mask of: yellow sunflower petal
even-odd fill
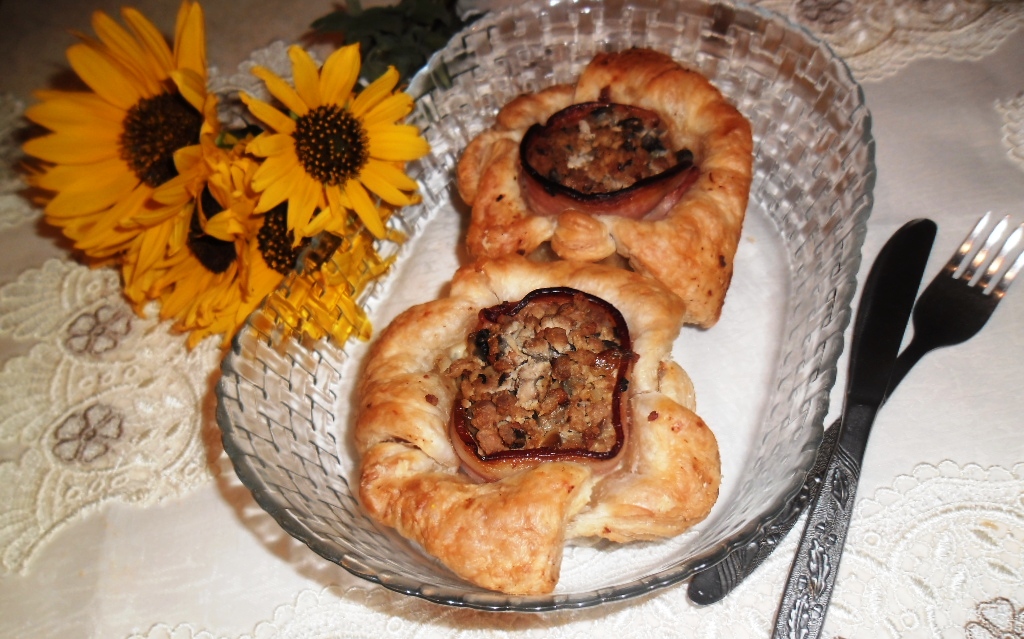
[[[191,145],[177,150],[174,154],[174,159],[175,167],[180,177],[197,169],[201,164],[204,158],[204,150],[202,145]]]
[[[360,67],[360,53],[358,44],[353,44],[341,48],[331,54],[326,61],[321,72],[320,81],[321,94],[323,103],[342,105],[346,104],[358,78]]]
[[[324,190],[328,207],[311,220],[305,231],[310,236],[316,235],[329,227],[338,228],[344,225],[344,220],[349,216],[350,202],[338,185],[325,185]]]
[[[123,69],[92,48],[84,44],[71,45],[67,52],[67,57],[72,67],[82,80],[97,94],[110,103],[127,111],[143,97],[143,93],[125,74]]]
[[[94,11],[92,18],[92,26],[100,40],[119,61],[127,67],[132,69],[137,80],[144,83],[148,92],[152,94],[160,92],[159,80],[166,76],[160,76],[161,69],[151,67],[148,63],[150,58],[132,35],[117,23],[108,15],[101,11]]]
[[[185,26],[194,0],[181,0],[176,16],[173,43],[173,50],[177,50],[180,46],[180,42],[184,34]]]
[[[328,205],[329,210],[335,217],[343,217],[347,215],[347,211],[350,207],[350,202],[338,185],[325,185],[324,190]]]
[[[101,179],[96,179],[90,184],[77,183],[76,188],[69,188],[61,190],[46,206],[47,214],[54,217],[64,218],[91,213],[108,209],[131,194],[138,184],[138,180],[131,174],[115,174]]]
[[[94,123],[87,123],[79,126],[64,126],[57,129],[53,132],[54,136],[61,139],[69,145],[82,144],[96,146],[102,146],[114,153],[120,154],[122,133],[119,127],[105,126],[98,126]]]
[[[56,98],[44,101],[30,106],[24,113],[25,117],[35,123],[58,132],[61,128],[86,126],[97,127],[108,127],[115,130],[120,130],[122,122],[125,116],[125,112],[99,99],[91,101]]]
[[[294,81],[296,90],[307,106],[311,109],[321,106],[322,102],[319,81],[319,70],[308,53],[301,46],[291,46],[287,51],[292,64]]]
[[[204,14],[201,5],[197,2],[190,2],[186,0],[180,7],[176,28],[174,53],[177,68],[191,70],[205,79],[207,72]]]
[[[371,157],[386,161],[409,161],[417,159],[429,153],[430,149],[429,144],[420,136],[417,127],[410,125],[378,125],[366,128],[369,139],[368,147]]]
[[[193,197],[188,187],[188,181],[179,175],[179,176],[160,185],[154,192],[153,197],[154,201],[160,204],[167,205],[184,202]]]
[[[252,306],[259,303],[262,299],[276,288],[284,277],[282,274],[264,265],[252,269],[252,273],[248,279],[248,284],[245,291],[245,296]],[[240,319],[244,319],[253,310],[250,306],[248,312],[245,312]]]
[[[360,92],[352,104],[351,111],[353,115],[359,118],[389,96],[398,84],[400,75],[394,67],[389,67],[387,71]]]
[[[379,211],[374,205],[366,191],[360,183],[354,179],[347,182],[344,189],[347,196],[353,205],[353,209],[370,232],[376,237],[380,238],[384,236],[385,230]]]
[[[294,138],[289,135],[279,133],[275,134],[262,133],[247,144],[246,148],[247,152],[260,157],[270,157],[290,153],[294,154]]]
[[[40,173],[32,175],[30,179],[31,184],[40,188],[57,192],[64,190],[81,190],[97,182],[108,181],[116,176],[132,173],[126,163],[117,156],[100,162],[84,164],[65,164],[53,166]]]
[[[363,118],[364,125],[369,126],[381,123],[393,123],[404,118],[412,112],[414,104],[413,98],[407,94],[400,92],[387,97],[367,112]]]
[[[191,220],[194,204],[183,209],[180,217],[176,218],[172,224],[172,229],[168,241],[168,255],[175,256],[176,259],[185,259],[187,251],[183,250],[186,246],[191,225]]]
[[[122,16],[138,40],[146,49],[157,68],[162,70],[162,77],[166,78],[174,67],[174,60],[173,55],[163,36],[155,26],[136,9],[126,6],[122,11]]]
[[[156,201],[147,202],[146,206],[135,212],[130,217],[122,218],[121,223],[125,228],[150,228],[156,226],[166,226],[165,223],[181,213],[185,206],[191,206],[193,200],[179,201],[164,205]]]
[[[109,137],[102,133],[92,137],[86,134],[78,135],[56,133],[32,139],[23,144],[23,150],[28,154],[47,161],[62,164],[76,164],[97,162],[118,156],[117,146],[110,143]]]
[[[118,220],[134,215],[141,209],[151,193],[151,188],[141,185],[108,210],[103,212],[102,216],[84,219],[85,225],[78,224],[78,219],[70,220],[63,224],[66,234],[74,240],[75,247],[90,256],[103,258],[121,252],[138,234],[137,230],[125,230],[118,227]],[[47,219],[54,221],[48,213]]]
[[[294,187],[294,191],[288,201],[287,220],[287,228],[296,230],[295,237],[296,245],[301,239],[300,233],[307,226],[317,207],[322,191],[321,184],[305,175]]]
[[[269,185],[284,179],[294,170],[301,170],[294,156],[290,156],[286,154],[282,154],[269,157],[263,162],[252,177],[251,182],[254,189],[258,191],[262,191]]]
[[[29,111],[38,106],[62,110],[80,111],[83,115],[93,116],[113,123],[119,127],[125,116],[126,111],[111,104],[92,92],[82,91],[70,91],[38,90],[33,92],[33,96],[41,102],[30,107]]]
[[[138,260],[133,270],[126,273],[126,285],[132,285],[139,273],[154,267],[163,256],[170,228],[166,225],[159,225],[141,232],[139,238]]]
[[[289,172],[288,176],[273,182],[269,183],[263,188],[259,188],[254,183],[254,188],[261,192],[259,202],[255,210],[256,213],[262,213],[268,211],[288,199],[295,187],[294,185],[307,177],[301,167],[296,163]]]
[[[382,166],[388,166],[382,162],[371,163],[367,162],[360,174],[359,180],[364,186],[387,203],[398,206],[405,206],[412,203],[412,199],[392,184],[388,178],[389,174],[385,171],[378,170]]]
[[[268,90],[273,96],[279,100],[291,111],[300,117],[304,115],[310,110],[297,92],[283,80],[266,67],[257,66],[252,69],[252,73],[263,81],[266,85]]]
[[[337,226],[336,222],[333,215],[328,215],[326,210],[313,217],[307,225],[303,232],[303,236],[308,237],[312,237],[327,229]]]
[[[209,219],[204,227],[205,233],[215,238],[227,241],[231,241],[246,232],[246,227],[237,217],[227,214],[218,214]]]
[[[251,112],[259,119],[279,133],[292,134],[295,129],[295,121],[272,106],[245,93],[241,93],[240,96],[243,101]]]
[[[172,72],[171,76],[181,95],[198,111],[203,112],[207,97],[205,79],[197,73],[189,69],[179,69]]]
[[[138,65],[133,61],[125,60],[116,52],[110,49],[105,43],[84,34],[75,33],[82,43],[110,62],[121,74],[126,79],[145,97],[150,97],[163,90],[158,82],[148,76],[146,70]]]
[[[382,177],[395,187],[404,191],[414,191],[419,188],[417,182],[411,178],[402,170],[392,163],[382,162],[371,158],[367,161],[366,168],[372,167],[372,171],[376,172]]]

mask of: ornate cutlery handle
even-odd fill
[[[805,481],[796,497],[784,511],[764,529],[763,533],[745,546],[734,551],[718,564],[699,572],[691,580],[687,590],[690,600],[699,605],[708,605],[721,600],[758,567],[776,548],[794,526],[807,506],[818,494],[826,469],[834,451],[840,428],[838,421],[825,431],[814,461]]]
[[[856,489],[865,447],[855,442],[848,448],[849,433],[869,429],[876,410],[865,407],[856,407],[862,410],[850,411],[838,444],[826,470],[820,490],[808,513],[808,519],[786,585],[775,622],[774,639],[817,639],[821,633],[836,577],[854,506]]]

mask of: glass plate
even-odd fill
[[[431,142],[433,153],[411,169],[423,187],[423,204],[405,209],[393,223],[412,237],[398,252],[395,267],[358,300],[379,330],[409,305],[437,298],[464,257],[461,248],[466,212],[453,186],[453,171],[463,147],[490,124],[497,110],[517,94],[572,81],[596,52],[639,46],[661,50],[708,76],[752,122],[755,139],[755,175],[733,281],[720,323],[708,331],[685,328],[674,348],[674,358],[690,373],[697,390],[698,411],[719,438],[724,472],[720,497],[708,519],[682,536],[656,543],[571,545],[566,549],[560,582],[552,595],[523,597],[494,593],[466,584],[390,530],[379,527],[363,514],[351,490],[356,461],[349,433],[351,396],[366,343],[351,341],[344,346],[296,335],[272,303],[253,314],[226,357],[218,390],[218,418],[226,450],[243,482],[283,528],[327,559],[360,576],[394,590],[441,603],[486,609],[540,611],[588,606],[632,597],[682,581],[748,543],[759,531],[784,516],[814,459],[847,325],[875,176],[870,119],[861,91],[845,65],[822,42],[778,16],[743,5],[695,0],[555,0],[544,3],[522,3],[482,18],[452,40],[410,84],[418,105],[411,119]]]

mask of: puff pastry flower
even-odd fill
[[[456,168],[460,195],[472,208],[466,244],[471,256],[478,259],[514,254],[539,254],[548,249],[561,259],[596,262],[611,259],[664,284],[685,301],[684,322],[708,328],[718,321],[733,271],[733,263],[748,202],[752,171],[752,134],[749,122],[702,74],[683,67],[663,53],[645,49],[598,54],[582,72],[575,85],[558,85],[516,98],[501,109],[493,126],[476,137],[466,148]],[[599,205],[556,196],[557,187],[544,180],[553,171],[553,182],[565,177],[575,163],[600,162],[610,154],[606,147],[592,153],[576,148],[594,138],[593,125],[584,122],[580,140],[567,143],[575,147],[564,165],[542,171],[541,182],[523,159],[521,146],[532,130],[572,118],[571,111],[587,104],[638,110],[615,120],[627,132],[648,114],[655,116],[665,135],[650,140],[693,168],[681,174],[669,190],[657,191],[669,180],[652,180],[648,187],[622,186],[628,197],[598,197]],[[617,162],[620,169],[633,160],[628,157]],[[608,167],[594,168],[603,177],[609,173]],[[652,194],[658,202],[637,203]]]
[[[695,413],[693,388],[683,369],[671,360],[671,349],[681,327],[683,301],[655,281],[623,269],[574,261],[538,263],[514,256],[471,264],[455,273],[448,296],[413,307],[402,313],[382,332],[368,354],[359,383],[354,439],[359,458],[358,500],[370,516],[412,540],[462,578],[484,588],[521,595],[550,593],[557,584],[565,540],[577,537],[599,537],[618,542],[664,538],[678,534],[706,517],[717,497],[720,481],[720,461],[715,435]],[[484,478],[467,466],[453,444],[453,415],[468,404],[456,371],[481,348],[485,360],[496,343],[518,355],[533,348],[529,339],[516,347],[492,338],[488,322],[518,326],[533,321],[516,315],[533,292],[571,290],[566,306],[599,299],[619,312],[629,336],[586,327],[595,337],[593,363],[612,371],[624,434],[620,447],[592,463],[571,446],[566,454],[553,454]],[[522,358],[517,393],[534,395],[544,378],[522,372],[533,365]],[[584,346],[570,346],[554,335],[546,343],[554,360]],[[557,333],[557,318],[537,310],[538,325]],[[593,389],[564,403],[589,401],[606,392]],[[514,433],[506,442],[512,450],[524,445]],[[497,362],[494,371],[510,371]]]

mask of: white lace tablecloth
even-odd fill
[[[606,607],[542,615],[494,614],[442,607],[386,591],[355,578],[297,543],[254,503],[225,460],[213,416],[215,383],[220,354],[213,340],[190,352],[164,323],[134,316],[120,296],[115,273],[78,266],[19,193],[20,183],[12,168],[29,90],[62,78],[67,29],[87,30],[90,9],[116,10],[118,2],[9,2],[0,7],[0,245],[0,637],[208,638],[219,637],[662,637],[767,638],[796,541],[794,533],[752,577],[721,603],[700,609],[687,602],[685,585]],[[1024,639],[1024,291],[1011,291],[983,332],[968,343],[927,356],[892,397],[875,425],[858,494],[858,504],[828,617],[825,636],[848,638],[904,637]],[[1024,222],[1024,3],[1003,0],[768,0],[762,2],[827,39],[863,82],[877,144],[876,202],[864,248],[865,271],[888,236],[911,217],[931,217],[940,227],[927,277],[936,272],[978,216],[988,210]],[[242,54],[273,40],[298,37],[313,18],[332,10],[327,1],[207,1],[211,61],[233,69]],[[171,24],[172,2],[146,0],[133,3],[162,24]],[[834,419],[846,378],[842,372],[833,393]]]

